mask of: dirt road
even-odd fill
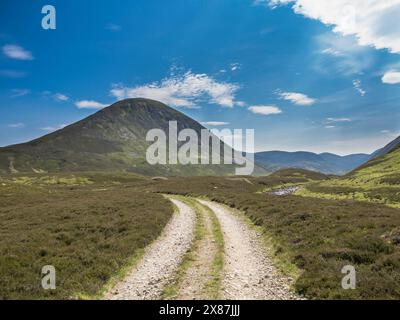
[[[196,215],[192,208],[180,201],[174,199],[170,199],[178,209],[166,227],[161,237],[148,247],[143,257],[137,267],[132,270],[123,281],[119,283],[105,295],[105,299],[120,300],[147,300],[160,298],[161,293],[163,288],[173,276],[181,261],[183,256],[187,252],[191,245],[196,219]]]
[[[246,219],[242,214],[222,205],[210,201],[190,199],[182,201],[171,198],[178,210],[164,230],[163,235],[151,245],[147,249],[138,266],[129,273],[126,278],[106,294],[105,299],[157,299],[164,298],[163,293],[166,287],[171,293],[169,298],[190,299],[212,299],[219,298],[231,300],[237,299],[274,300],[280,299],[287,300],[300,298],[290,291],[291,280],[279,273],[262,241],[262,236]]]
[[[247,225],[242,217],[228,208],[214,202],[199,200],[202,204],[207,206],[214,211],[221,225],[224,237],[225,245],[225,265],[223,279],[223,290],[222,297],[226,299],[253,299],[257,300],[298,299],[295,295],[291,293],[289,288],[290,280],[279,274],[261,242],[261,235]]]

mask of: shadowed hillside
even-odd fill
[[[146,99],[128,99],[116,103],[80,121],[48,135],[26,143],[0,148],[0,172],[6,173],[29,172],[59,172],[82,171],[128,171],[148,175],[222,175],[234,173],[234,165],[149,165],[146,160],[146,150],[151,143],[146,142],[146,135],[149,130],[156,128],[168,133],[169,121],[178,121],[178,131],[187,128],[195,130],[200,137],[200,131],[205,128],[197,122],[183,114],[159,102]]]

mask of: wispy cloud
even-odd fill
[[[229,122],[225,122],[213,121],[209,121],[207,122],[202,122],[203,125],[214,126],[222,126],[229,125]]]
[[[61,93],[57,93],[53,95],[53,98],[57,101],[59,101],[64,102],[69,100],[69,97],[66,95]]]
[[[382,82],[386,84],[399,84],[400,82],[400,71],[399,71],[392,70],[385,73],[382,78]]]
[[[264,115],[274,115],[282,113],[282,110],[275,106],[271,106],[258,105],[254,106],[251,106],[248,108],[252,113]]]
[[[365,96],[366,92],[367,91],[363,89],[361,81],[362,80],[357,79],[353,80],[353,85],[356,91],[357,90],[361,96]]]
[[[326,121],[326,123],[333,123],[348,122],[352,122],[352,119],[350,118],[327,118]]]
[[[53,126],[48,126],[40,128],[40,130],[45,131],[51,132],[59,130],[67,126],[67,124],[63,124],[59,125]]]
[[[366,45],[374,47],[378,49],[387,49],[394,53],[400,53],[400,28],[396,28],[400,11],[400,2],[396,0],[374,1],[354,0],[271,0],[268,3],[273,7],[280,5],[292,4],[292,7],[295,13],[304,15],[309,18],[318,20],[329,26],[333,26],[333,31],[345,35],[350,35],[355,37],[360,45]]]
[[[26,76],[26,73],[21,71],[13,70],[0,70],[0,76],[1,76],[9,78],[22,78]]]
[[[240,63],[231,63],[230,66],[231,71],[235,71],[240,69],[241,67]]]
[[[316,99],[308,97],[307,95],[301,93],[293,92],[282,92],[278,90],[277,93],[280,97],[281,99],[289,101],[296,105],[303,106],[310,106],[316,103],[317,101]]]
[[[8,44],[3,46],[2,51],[3,49],[3,54],[12,59],[23,60],[32,60],[34,59],[32,54],[31,53],[20,46],[11,44]]]
[[[121,31],[122,29],[123,28],[119,25],[112,23],[108,23],[105,28],[110,31],[115,32]]]
[[[160,81],[134,87],[127,87],[119,85],[114,86],[111,91],[111,95],[119,99],[142,97],[158,100],[168,105],[179,107],[186,107],[190,108],[197,107],[199,103],[205,101],[211,104],[215,104],[224,107],[232,107],[236,104],[235,99],[235,93],[240,87],[236,84],[225,82],[220,82],[206,74],[196,74],[190,71],[179,75],[172,75]]]
[[[321,53],[337,57],[341,57],[346,55],[342,52],[336,49],[330,47],[330,48],[323,49],[321,52]]]
[[[25,124],[23,123],[12,123],[14,124],[9,124],[8,127],[11,128],[24,128],[25,126]]]
[[[28,95],[31,91],[28,89],[12,89],[11,92],[11,97],[14,98],[20,97]]]
[[[109,105],[92,100],[82,100],[76,102],[75,105],[77,107],[80,109],[86,109],[84,108],[91,109],[101,109],[106,107]]]
[[[354,38],[349,36],[343,36],[326,32],[315,37],[314,41],[317,48],[313,66],[319,73],[338,73],[346,75],[359,74],[363,72],[373,64],[373,56],[368,48],[360,46]]]
[[[394,139],[400,136],[400,132],[396,131],[388,130],[382,130],[379,132],[386,136],[391,137],[389,138]]]

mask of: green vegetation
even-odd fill
[[[302,192],[306,191],[339,196],[353,191],[357,182],[362,180],[368,187],[358,186],[363,193],[368,195],[383,188],[374,188],[379,184],[385,186],[384,198],[389,199],[388,190],[397,190],[396,168],[383,176],[373,175],[375,167],[368,166],[340,179],[302,170],[283,170],[267,177],[234,178],[230,177],[211,177],[175,178],[152,180],[136,175],[124,173],[25,174],[8,175],[0,178],[0,298],[47,299],[95,298],[100,296],[106,286],[122,277],[129,267],[136,263],[146,246],[156,239],[171,216],[173,208],[170,202],[161,195],[165,193],[207,198],[240,210],[265,233],[267,244],[273,248],[278,266],[285,272],[298,277],[294,285],[297,292],[311,299],[400,299],[400,210],[368,201],[338,200],[292,195],[276,196],[260,191],[276,189],[286,185],[302,185]],[[213,235],[220,249],[213,262],[213,276],[206,288],[212,297],[217,297],[223,263],[223,237],[215,216],[211,216],[213,220]],[[44,291],[41,287],[41,267],[48,264],[55,265],[57,272],[57,291]],[[343,290],[341,286],[341,268],[348,264],[355,265],[357,273],[357,290]],[[201,223],[195,234],[201,237]],[[174,289],[166,295],[174,296]],[[370,180],[364,170],[369,170]]]
[[[210,215],[212,224],[212,231],[214,240],[216,244],[217,250],[214,257],[212,264],[211,277],[209,281],[205,285],[206,296],[210,299],[220,299],[221,286],[222,282],[222,273],[224,265],[224,242],[223,233],[219,222],[214,212],[207,207],[202,205],[202,209],[206,211]]]
[[[111,279],[122,275],[126,267],[135,263],[145,247],[158,237],[172,214],[172,205],[161,195],[147,192],[142,188],[150,182],[136,175],[124,174],[109,175],[88,173],[56,176],[41,175],[26,177],[3,176],[0,181],[0,299],[63,299],[96,297]],[[56,270],[57,290],[43,290],[41,286],[41,268],[46,265],[53,265]],[[53,181],[61,181],[66,183],[53,183]]]
[[[292,171],[277,172],[274,176],[259,178],[250,178],[251,185],[245,181],[210,177],[196,177],[189,180],[178,178],[165,181],[153,186],[153,190],[166,193],[205,197],[243,211],[253,223],[261,227],[270,238],[275,250],[275,258],[283,262],[279,265],[285,272],[300,274],[294,286],[297,292],[311,299],[400,299],[400,249],[399,242],[400,210],[377,204],[356,201],[309,198],[291,195],[281,197],[258,192],[267,186],[273,188],[283,184],[301,182],[312,177],[321,178],[312,173]],[[341,286],[342,275],[341,270],[347,264],[355,266],[357,273],[357,290],[343,290]]]
[[[341,200],[351,200],[364,201],[383,204],[391,207],[400,208],[400,148],[384,156],[371,161],[359,169],[343,177],[328,180],[317,183],[311,183],[295,193],[300,196]]]

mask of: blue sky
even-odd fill
[[[23,142],[35,138],[81,119],[122,98],[143,96],[163,101],[212,128],[255,128],[256,150],[303,150],[344,154],[373,151],[400,135],[400,24],[397,18],[400,11],[400,0],[381,0],[379,5],[366,7],[363,0],[338,0],[333,3],[327,0],[184,0],[108,1],[2,0],[0,6],[0,146]],[[41,26],[41,8],[49,3],[57,9],[57,30],[44,30]],[[343,17],[355,17],[354,25]]]

